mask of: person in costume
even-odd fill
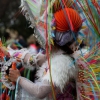
[[[77,70],[77,69],[75,66],[75,64],[72,64],[74,56],[73,55],[75,51],[79,50],[79,48],[82,43],[82,42],[79,44],[76,43],[74,38],[72,34],[65,16],[63,10],[61,10],[57,12],[53,14],[54,15],[56,26],[54,41],[55,42],[55,46],[52,46],[51,55],[51,69],[52,79],[56,92],[56,96],[57,100],[75,100],[75,98],[72,91],[75,90],[75,84],[73,85],[74,82],[71,80],[76,78]],[[21,59],[22,63],[28,67],[28,66],[32,66],[30,68],[38,67],[39,65],[39,68],[37,72],[38,79],[36,79],[34,83],[30,81],[25,78],[20,76],[20,72],[17,70],[10,69],[9,75],[9,79],[12,81],[13,81],[17,82],[22,89],[22,90],[19,87],[18,92],[16,99],[17,98],[16,100],[18,100],[18,98],[21,100],[36,100],[40,99],[49,100],[54,99],[48,95],[51,93],[52,93],[51,84],[50,86],[50,81],[49,68],[47,59],[45,55],[38,53],[40,54],[34,55],[30,54],[27,50],[21,50],[19,51],[13,51],[13,54],[10,50],[9,52],[12,57]],[[78,32],[80,29],[82,25],[82,20],[80,16],[74,9],[70,8],[65,8],[65,12],[66,10],[70,13],[69,14],[74,30],[74,34],[77,39],[79,36]],[[20,92],[23,90],[24,92],[24,96],[20,94],[22,93]],[[18,56],[21,55],[20,57]],[[78,54],[77,55],[78,57]],[[75,56],[76,58],[76,55]]]

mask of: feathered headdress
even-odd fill
[[[48,43],[52,43],[53,44],[53,40],[52,40],[53,34],[52,34],[52,25],[54,25],[55,24],[53,18],[55,17],[56,21],[58,22],[58,19],[60,23],[62,23],[62,24],[60,24],[60,26],[62,29],[63,30],[63,28],[62,28],[63,26],[61,26],[63,23],[65,23],[65,26],[67,24],[67,26],[66,27],[64,27],[65,28],[67,27],[66,31],[69,30],[69,25],[68,24],[69,24],[69,22],[67,22],[66,18],[64,16],[66,16],[63,11],[62,11],[61,12],[63,14],[61,18],[63,18],[64,20],[62,20],[61,19],[59,20],[60,17],[60,12],[59,11],[62,10],[62,6],[60,5],[60,1],[58,0],[57,2],[56,0],[52,0],[52,1],[44,1],[44,0],[38,0],[37,2],[36,0],[21,0],[21,8],[22,8],[22,11],[28,21],[30,21],[31,24],[30,27],[34,28],[35,30],[34,34],[37,39],[44,49],[45,48],[46,43],[48,41]],[[81,21],[80,16],[79,19],[77,17],[78,14],[75,11],[71,10],[71,8],[68,9],[68,11],[70,15],[70,12],[73,12],[71,13],[70,17],[73,16],[74,20],[78,19],[77,20],[80,20]],[[67,7],[71,7],[73,3],[73,0],[66,0],[64,1],[64,4],[65,5],[64,8],[66,8],[66,5]],[[49,35],[47,36],[47,40],[46,40],[46,32]],[[59,12],[59,17],[57,17]],[[53,30],[56,29],[53,27]],[[75,16],[73,16],[75,12]],[[79,23],[82,24],[82,22]],[[57,11],[58,13],[56,14]],[[65,22],[64,21],[65,20]],[[77,27],[77,25],[76,26]],[[57,27],[58,28],[58,26]],[[62,21],[62,22],[61,21]],[[76,21],[77,22],[77,21]],[[63,23],[62,23],[63,22]],[[76,23],[75,23],[76,24]],[[58,24],[57,24],[58,25]],[[75,25],[74,25],[75,26]],[[81,25],[80,25],[81,26]]]

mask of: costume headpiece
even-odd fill
[[[73,27],[75,29],[72,31],[77,32],[78,32],[80,27],[81,27],[82,23],[82,20],[80,16],[74,9],[70,8],[67,8],[63,9],[55,13],[54,15],[56,22],[56,30],[60,32],[65,32],[71,29],[70,28],[68,21],[68,17],[67,19],[68,14],[67,17],[66,15],[68,11],[69,16],[70,19]],[[64,12],[65,9],[66,12]]]
[[[63,10],[59,8],[61,8],[61,6],[57,7],[58,8],[61,10],[56,9],[55,11],[56,6],[55,8],[55,6],[57,3],[57,1],[53,0],[51,1],[51,5],[46,6],[46,2],[42,0],[37,1],[33,0],[22,0],[22,5],[21,5],[23,13],[25,14],[26,19],[30,21],[31,23],[30,27],[34,28],[35,26],[35,37],[37,37],[37,39],[42,46],[44,48],[45,48],[46,40],[45,35],[46,37],[46,29],[47,27],[47,31],[50,37],[56,38],[55,35],[54,31],[62,32],[67,33],[62,35],[66,38],[61,40],[65,43],[60,43],[60,45],[64,45],[67,42],[71,41],[73,38],[72,34],[69,31],[77,32],[81,26],[82,25],[82,21],[80,16],[79,15],[74,9],[70,8],[66,8],[66,6]],[[70,29],[70,22],[68,22],[69,18],[70,18],[71,23],[73,27],[73,30]],[[54,10],[54,12],[50,12],[51,8],[55,9]],[[53,20],[54,17],[55,19],[55,21],[51,21]],[[70,0],[66,0],[66,4],[68,1]],[[60,36],[60,32],[59,35],[56,36]],[[69,1],[72,2],[72,1],[73,0]],[[51,40],[50,42],[52,42]],[[50,21],[47,21],[48,20]]]
[[[74,36],[75,34],[75,39],[78,35],[78,32],[82,25],[82,20],[80,16],[74,9],[70,8],[65,8],[61,10],[56,12],[55,14],[54,12],[55,24],[56,29],[55,36],[55,40],[58,45],[62,46],[71,41],[74,40],[73,32],[74,34],[75,32]],[[72,27],[69,25],[72,25],[73,29],[73,30],[69,27]],[[70,23],[69,21],[70,19]]]

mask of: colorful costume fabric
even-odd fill
[[[69,97],[67,98],[72,98],[71,100],[74,100],[73,96],[71,96],[69,92],[67,94],[69,94],[64,97],[63,97],[64,95],[60,96],[60,97],[59,96],[61,93],[57,91],[62,91],[62,94],[63,94],[63,91],[65,91],[64,94],[66,94],[66,92],[66,90],[67,89],[63,90],[65,86],[67,88],[70,87],[69,91],[71,92],[73,88],[74,89],[75,89],[75,85],[74,87],[73,82],[69,81],[71,79],[75,78],[75,76],[76,70],[74,65],[70,66],[73,59],[67,55],[62,53],[65,53],[61,50],[57,49],[58,50],[54,50],[56,51],[52,53],[52,62],[51,60],[52,68],[51,66],[52,73],[52,77],[55,88],[58,98],[60,98],[62,97],[65,98]],[[40,68],[39,68],[37,73],[38,79],[39,80],[35,80],[35,83],[31,82],[28,80],[24,78],[21,78],[22,82],[20,84],[21,86],[18,90],[18,94],[15,95],[17,95],[16,100],[19,98],[21,100],[26,99],[24,98],[31,100],[31,99],[38,100],[39,96],[43,96],[44,93],[46,93],[45,95],[51,91],[50,80],[50,78],[48,64],[47,59],[46,61],[44,61]],[[15,56],[16,55],[16,59],[17,58],[19,57],[21,59],[19,56],[21,53],[21,55],[25,55],[25,50],[24,53],[23,53],[19,51],[18,51],[13,54],[14,58]],[[49,98],[46,100],[51,100],[53,99],[52,96],[47,96],[46,98]],[[72,84],[72,85],[70,85],[67,87],[66,84],[70,84],[67,82],[71,82]],[[43,94],[41,93],[41,89],[44,90]],[[34,67],[32,62],[32,65],[31,64],[31,62],[29,62],[31,66],[32,66]],[[37,60],[35,63],[35,67],[36,66],[36,64]],[[37,57],[40,55],[39,53]],[[37,66],[39,62],[40,61],[38,61]],[[28,93],[26,92],[24,91],[28,91]],[[34,60],[34,59],[35,58],[31,59]],[[59,70],[56,69],[60,68],[59,69]],[[22,87],[23,89],[20,88]],[[18,54],[17,56],[16,54]],[[58,74],[60,73],[60,75]],[[52,93],[50,94],[52,95]],[[36,97],[37,95],[37,99]],[[27,55],[27,52],[26,53]],[[23,62],[24,64],[24,61]],[[61,66],[63,67],[60,67]],[[59,78],[58,76],[59,75]],[[66,80],[63,80],[64,79]]]
[[[100,73],[99,75],[100,71],[99,68],[100,70],[99,63],[100,63],[99,56],[100,55],[99,52],[100,51],[94,50],[90,52],[90,55],[89,53],[85,54],[85,56],[79,58],[81,59],[78,59],[78,73],[77,80],[76,85],[77,83],[76,87],[77,85],[77,100],[88,100],[86,99],[91,100],[89,99],[93,100],[100,99],[100,94],[99,96],[100,90],[99,91]]]
[[[73,0],[61,0],[61,6],[59,1],[53,0],[50,2],[48,2],[44,0],[21,0],[21,5],[22,11],[28,21],[32,22],[31,23],[30,27],[34,28],[35,33],[34,33],[36,37],[41,45],[47,52],[47,56],[39,54],[35,55],[34,54],[30,54],[28,50],[24,49],[19,51],[9,51],[12,58],[14,58],[21,61],[23,65],[27,68],[35,69],[34,68],[35,66],[38,70],[36,74],[37,78],[34,83],[30,81],[23,77],[19,77],[17,80],[18,88],[16,94],[16,100],[37,100],[41,99],[46,100],[52,100],[56,97],[57,100],[91,100],[89,99],[95,100],[99,100],[100,96],[99,95],[100,86],[98,85],[100,76],[99,73],[99,51],[98,53],[93,51],[93,50],[89,51],[89,46],[85,48],[84,41],[84,36],[79,32],[82,26],[82,20],[80,16],[82,14],[78,14],[76,10],[74,10],[72,6],[76,4],[75,8],[78,7],[82,6],[82,9],[83,8],[83,4],[81,5],[82,2],[77,1],[73,3]],[[94,26],[95,26],[94,30],[97,34],[98,36],[99,31],[99,27],[98,29],[99,24],[98,23],[96,27],[97,20],[95,23],[96,18],[95,21],[93,18],[94,13],[92,16],[88,15],[86,11],[85,13],[87,18],[91,18],[90,19],[87,23],[87,24],[90,28]],[[76,94],[72,92],[76,87],[77,93],[77,97]],[[90,8],[88,4],[85,9],[82,10],[85,11],[88,7],[90,11]],[[89,2],[90,4],[93,3],[85,0],[86,4]],[[98,6],[96,11],[96,16],[98,11],[99,13]],[[53,11],[51,9],[52,7]],[[88,12],[91,13],[91,11]],[[84,17],[84,15],[81,16]],[[98,19],[97,15],[96,17]],[[98,41],[95,42],[98,43]],[[95,50],[96,48],[93,49]],[[75,82],[72,81],[74,80]]]

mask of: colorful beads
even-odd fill
[[[78,81],[84,83],[84,79],[85,81],[84,76],[84,72],[80,71],[78,74]]]

